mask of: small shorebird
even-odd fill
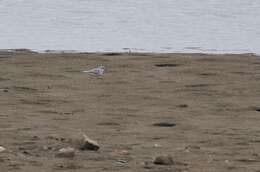
[[[105,67],[103,66],[99,66],[99,67],[84,71],[82,72],[86,73],[90,73],[89,74],[97,76],[105,74],[104,73]]]

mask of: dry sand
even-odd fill
[[[132,172],[136,171],[167,172],[177,171],[188,172],[220,172],[224,171],[245,172],[260,172],[260,112],[256,111],[260,104],[260,58],[251,54],[237,55],[174,54],[77,54],[39,54],[26,52],[12,53],[0,52],[0,143],[6,150],[0,153],[0,164],[1,172],[17,171],[22,172],[48,172],[57,171],[76,172],[109,171]],[[72,146],[67,140],[82,131],[100,144],[101,148],[97,151],[77,151],[74,158],[61,158],[54,156],[61,147]],[[175,164],[170,166],[152,164],[153,159],[160,155],[171,155]],[[94,77],[80,71],[92,68],[103,64],[106,68],[105,74],[100,77]],[[177,125],[170,127],[162,127],[152,125],[161,122],[169,122]]]

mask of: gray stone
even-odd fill
[[[119,164],[123,164],[127,163],[127,161],[122,159],[119,159],[115,161]]]
[[[177,125],[175,123],[167,122],[160,122],[158,123],[154,123],[153,126],[160,127],[173,127]]]
[[[91,150],[95,151],[99,150],[100,147],[98,143],[95,141],[89,138],[83,133],[81,135],[74,139],[74,142],[76,145],[80,150]]]
[[[73,158],[75,155],[75,149],[70,147],[66,147],[68,148],[61,148],[56,155],[56,157],[63,158]]]
[[[174,162],[171,156],[167,155],[168,156],[160,156],[156,157],[154,161],[153,162],[154,164],[159,165],[173,165],[174,163]]]
[[[52,150],[52,147],[50,146],[43,146],[43,150],[47,151],[48,150]]]
[[[5,151],[6,149],[4,147],[0,146],[0,153]]]

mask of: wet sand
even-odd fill
[[[234,55],[178,54],[119,54],[115,53],[101,54],[41,54],[25,52],[0,52],[0,145],[7,149],[0,153],[0,171],[38,172],[63,171],[69,172],[116,171],[128,172],[139,171],[157,172],[161,171],[202,172],[218,172],[222,171],[247,172],[260,172],[260,166],[260,101],[260,58],[252,54]],[[79,132],[83,132],[100,144],[100,151],[77,151],[75,158],[61,158],[54,156],[59,149],[68,146],[73,146],[67,141]],[[92,68],[103,64],[106,68],[105,74],[99,77],[91,76],[80,71]],[[156,165],[152,163],[155,157],[161,155],[171,155],[174,161],[174,165]]]

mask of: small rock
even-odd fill
[[[163,146],[159,144],[154,144],[154,147],[157,148],[161,148]]]
[[[74,171],[76,169],[84,168],[80,165],[74,163],[76,162],[66,162],[64,163],[59,163],[54,165],[54,169],[57,170],[73,170]]]
[[[228,160],[223,161],[226,163],[227,163],[231,162]]]
[[[74,141],[77,146],[80,150],[91,150],[95,151],[99,150],[100,146],[99,145],[96,141],[92,140],[86,136],[86,135],[82,133],[80,137],[76,138],[75,141]]]
[[[256,157],[260,156],[256,153],[251,154]]]
[[[159,165],[173,165],[174,162],[171,156],[167,155],[169,156],[160,156],[156,157],[154,161],[153,162],[154,164]]]
[[[260,108],[258,107],[254,109],[258,112],[260,112]]]
[[[166,64],[157,64],[154,66],[159,67],[177,67],[181,65],[182,64],[168,64],[164,63]]]
[[[117,162],[123,163],[127,163],[127,161],[126,160],[118,159]]]
[[[181,104],[179,105],[178,106],[178,107],[183,108],[187,108],[189,106],[186,104]]]
[[[191,151],[189,149],[185,149],[185,151],[183,152],[189,153]]]
[[[242,158],[240,159],[236,159],[236,161],[245,162],[246,163],[259,162],[259,161],[260,160],[256,159],[248,158],[250,159],[246,158]]]
[[[0,146],[0,153],[5,151],[6,149],[4,147]]]
[[[66,147],[68,148],[61,148],[56,155],[56,157],[65,158],[73,158],[75,155],[75,149],[70,147]]]
[[[26,155],[31,155],[29,154],[31,153],[26,150],[22,151],[22,153]]]
[[[113,152],[117,155],[129,155],[130,154],[129,151],[125,150],[116,150]]]
[[[48,151],[46,150],[51,150],[53,148],[50,146],[43,146],[43,150]]]
[[[127,162],[127,161],[122,159],[118,159],[117,161],[116,159],[116,163],[120,165],[126,164]]]
[[[187,153],[191,152],[192,151],[200,150],[201,148],[199,146],[193,145],[188,145],[190,146],[186,146],[184,151]]]
[[[32,140],[39,140],[40,138],[39,137],[35,135],[35,136],[32,137]]]
[[[160,122],[158,123],[154,123],[153,126],[162,127],[173,127],[177,125],[175,123],[167,122]]]

